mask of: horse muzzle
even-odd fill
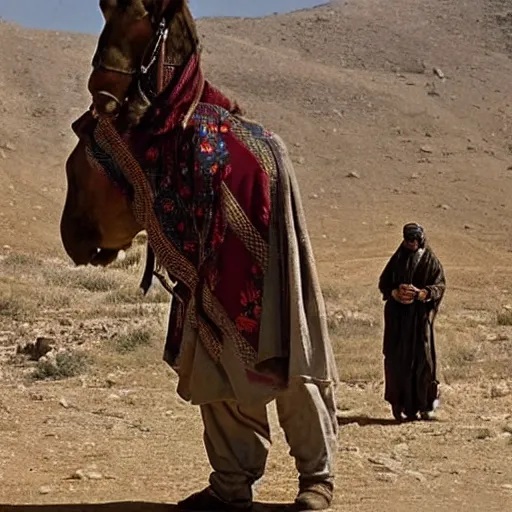
[[[133,79],[133,75],[121,73],[100,68],[94,70],[89,79],[88,88],[91,95],[93,104],[92,113],[94,118],[103,117],[114,118],[118,116],[126,100],[127,94]]]

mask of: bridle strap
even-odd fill
[[[147,241],[146,254],[146,261],[143,275],[140,286],[145,296],[151,287],[155,266],[156,260],[154,252],[149,243]],[[157,81],[157,94],[161,93],[164,86],[163,68],[165,57],[165,35],[163,41],[159,41],[161,45],[158,58]],[[160,26],[163,20],[166,20],[169,13],[167,12],[172,0],[162,0],[161,8],[158,17],[157,22]]]

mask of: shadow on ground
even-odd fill
[[[362,427],[367,426],[396,426],[400,424],[393,418],[374,418],[366,416],[343,416],[338,415],[337,418],[338,425],[343,426],[355,423]],[[444,421],[436,417],[426,420],[422,420],[422,422],[435,423],[441,423]],[[409,420],[404,419],[401,424],[413,423],[414,422],[419,422],[420,420]]]
[[[82,504],[56,504],[34,505],[16,505],[0,504],[0,511],[3,512],[176,512],[180,509],[174,504],[139,502],[116,502],[112,503]],[[281,512],[293,510],[293,505],[289,504],[267,503],[255,503],[252,510],[258,512]]]
[[[356,423],[360,426],[387,426],[398,425],[398,423],[395,419],[391,418],[374,418],[366,416],[338,416],[337,419],[339,425],[342,426],[350,424]]]

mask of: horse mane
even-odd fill
[[[180,66],[185,65],[192,54],[198,50],[199,44],[199,39],[195,21],[190,10],[187,0],[174,0],[181,3],[168,26],[168,35],[166,49],[166,59],[165,63],[168,65]]]

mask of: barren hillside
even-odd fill
[[[296,161],[316,246],[323,255],[325,250],[361,256],[361,249],[377,255],[382,242],[389,250],[389,237],[403,221],[415,217],[424,222],[440,247],[453,238],[472,250],[472,257],[486,258],[490,242],[511,247],[506,236],[510,215],[511,136],[510,125],[511,62],[506,52],[505,16],[499,16],[505,3],[477,0],[454,3],[440,0],[383,2],[379,0],[367,0],[260,19],[203,20],[199,25],[204,38],[204,64],[212,80],[240,100],[250,114],[281,133],[289,144]],[[85,87],[95,40],[89,36],[28,30],[4,22],[0,26],[0,119],[0,212],[6,221],[5,244],[31,250],[60,248],[57,229],[64,188],[63,163],[75,140],[68,125],[90,104]],[[446,78],[442,81],[432,71],[438,67]],[[346,174],[356,171],[361,179],[347,179]]]
[[[313,9],[259,19],[206,19],[199,22],[204,44],[203,61],[209,78],[241,103],[250,117],[259,119],[285,139],[295,162],[328,308],[330,324],[342,381],[338,396],[340,410],[339,495],[335,511],[504,511],[512,509],[512,377],[512,6],[509,0],[348,0]],[[111,270],[70,268],[59,242],[59,219],[65,191],[64,161],[76,142],[69,125],[90,105],[85,86],[96,38],[82,35],[29,30],[0,21],[0,503],[48,503],[143,499],[167,503],[199,488],[207,476],[197,410],[181,403],[174,395],[175,381],[160,360],[168,298],[158,289],[146,300],[135,295],[136,282],[142,270],[141,246]],[[403,222],[420,220],[447,272],[448,292],[438,323],[443,406],[438,423],[392,426],[382,395],[381,325],[382,303],[375,287],[380,270],[398,243]],[[293,498],[295,476],[281,436],[269,463],[270,475],[258,489],[258,500]],[[15,351],[17,345],[44,336],[73,355],[58,375]],[[112,507],[111,511],[161,511],[155,506]],[[69,478],[76,470],[86,468],[102,478]],[[85,353],[88,365],[74,358],[76,349]],[[6,512],[28,512],[28,508],[6,508]],[[28,442],[34,449],[19,453]]]

